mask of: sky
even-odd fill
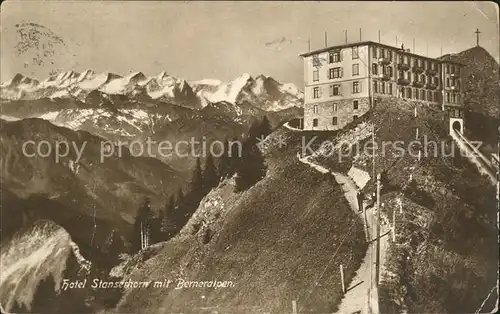
[[[140,71],[147,75],[156,75],[165,70],[170,75],[188,80],[211,78],[225,81],[232,80],[246,72],[255,77],[260,74],[271,76],[281,82],[293,82],[300,88],[303,84],[303,65],[299,54],[308,51],[308,39],[312,50],[325,47],[325,30],[328,35],[328,46],[344,43],[344,30],[348,30],[348,43],[359,41],[359,29],[362,28],[362,40],[378,41],[378,31],[383,44],[394,45],[404,43],[405,47],[412,49],[414,37],[416,53],[436,57],[443,54],[463,51],[476,45],[475,28],[480,30],[480,43],[498,62],[499,56],[499,36],[498,7],[492,2],[298,2],[234,2],[230,1],[210,2],[197,2],[74,1],[28,1],[4,1],[0,7],[1,25],[1,66],[0,81],[6,81],[17,73],[43,80],[50,72],[73,70],[79,72],[89,69],[99,72],[107,71],[123,75]],[[35,23],[42,26],[45,48],[23,45],[19,31],[24,23]]]

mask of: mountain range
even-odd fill
[[[199,109],[216,102],[226,102],[237,104],[244,101],[248,101],[260,108],[267,111],[277,111],[302,104],[303,93],[292,83],[282,84],[270,77],[262,75],[253,78],[248,74],[244,74],[230,82],[208,79],[190,82],[169,75],[164,71],[157,75],[149,77],[140,72],[136,72],[123,76],[110,72],[96,73],[92,70],[87,70],[81,73],[71,71],[63,72],[40,81],[17,74],[10,80],[1,84],[0,88],[2,100],[35,100],[44,98],[53,99],[75,99],[87,104],[95,104],[111,98],[124,98],[123,95],[130,100],[150,103],[167,102],[195,109]]]

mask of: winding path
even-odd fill
[[[360,216],[364,223],[369,247],[361,265],[351,283],[347,288],[347,291],[339,307],[337,313],[348,314],[360,314],[379,313],[378,304],[378,291],[375,282],[376,232],[376,211],[374,207],[366,209],[365,215],[358,205],[357,198],[358,188],[350,177],[337,172],[332,172],[326,168],[316,164],[309,160],[309,156],[303,157],[298,156],[300,161],[305,164],[324,174],[331,173],[344,192],[344,196],[348,202],[353,211]],[[388,237],[389,227],[381,224],[381,234],[380,241],[381,257],[380,255],[381,266],[380,273],[383,274],[383,264],[388,246]]]

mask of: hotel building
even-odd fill
[[[336,130],[342,128],[367,112],[383,97],[392,97],[416,100],[439,106],[449,114],[450,118],[462,119],[463,115],[463,86],[461,77],[463,65],[449,60],[442,60],[430,58],[415,54],[407,50],[370,41],[334,46],[305,53],[301,55],[304,61],[304,77],[305,85],[304,114],[303,129],[308,130]]]

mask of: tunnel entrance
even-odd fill
[[[461,119],[455,118],[451,118],[450,121],[450,133],[453,131],[459,132],[459,133],[463,134],[463,120]]]

